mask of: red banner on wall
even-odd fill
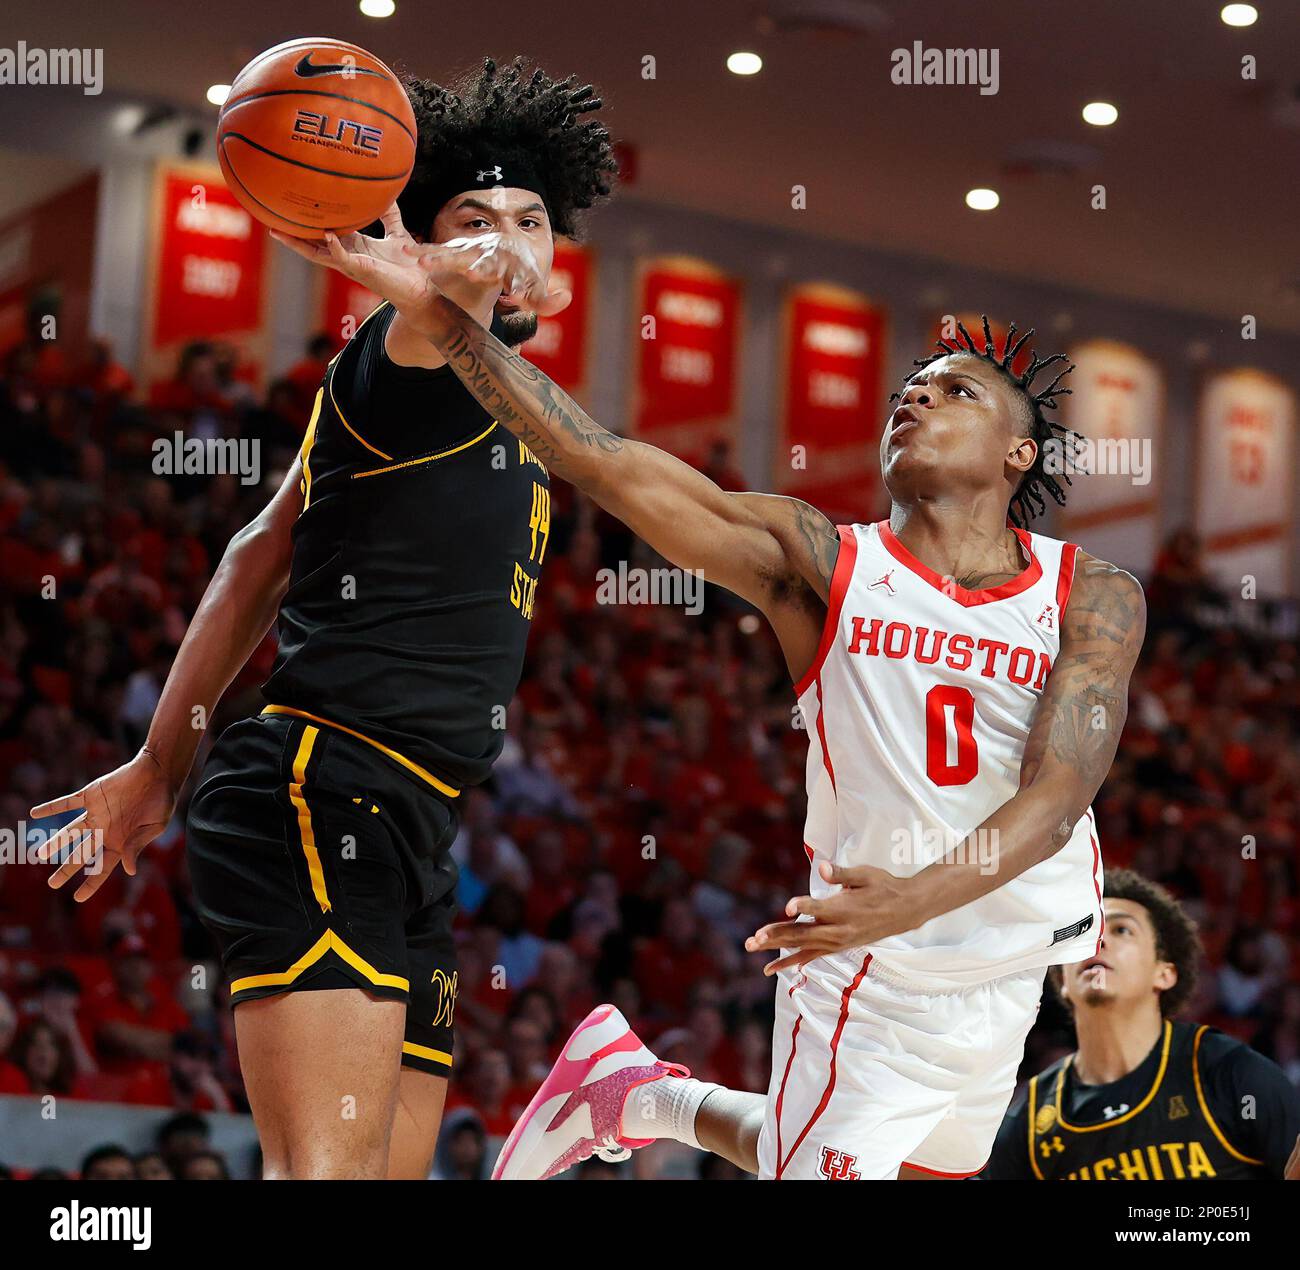
[[[521,347],[521,354],[569,392],[579,391],[585,382],[588,314],[591,306],[592,262],[589,252],[575,244],[557,241],[551,275],[551,287],[569,289],[574,296],[571,305],[556,316],[540,318],[537,335]]]
[[[806,500],[836,520],[865,520],[873,513],[880,494],[879,444],[884,418],[883,385],[886,321],[884,312],[857,293],[831,286],[805,285],[792,289],[787,299],[786,379],[780,443],[774,453],[773,488]]]
[[[734,439],[735,424],[738,335],[741,295],[739,282],[702,262],[686,258],[660,258],[643,265],[636,320],[638,349],[634,417],[637,434],[691,461],[702,461],[713,444]]]
[[[55,379],[84,360],[89,319],[99,175],[93,172],[69,187],[5,219],[0,225],[0,355],[28,337],[34,314],[58,316],[52,333],[38,333],[45,366],[37,368],[37,375],[48,369]]]
[[[190,341],[220,339],[238,346],[251,363],[260,361],[267,251],[267,233],[231,195],[215,168],[165,168],[160,171],[153,269],[154,281],[146,374],[151,379],[170,373],[178,349]]]

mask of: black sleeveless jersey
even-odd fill
[[[1121,1080],[1102,1086],[1086,1086],[1073,1077],[1073,1054],[1031,1079],[1025,1095],[1004,1120],[984,1179],[1091,1180],[1183,1180],[1280,1178],[1300,1126],[1300,1098],[1280,1068],[1242,1043],[1207,1026],[1165,1021],[1160,1040],[1142,1063]]]
[[[506,711],[520,678],[539,574],[550,534],[550,482],[541,462],[477,403],[449,369],[403,368],[388,360],[382,344],[395,310],[384,303],[369,316],[326,373],[301,450],[304,507],[294,527],[291,577],[278,617],[279,653],[263,692],[270,704],[354,731],[454,791],[485,779],[503,744]]]

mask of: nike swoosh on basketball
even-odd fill
[[[309,53],[303,56],[294,68],[294,73],[301,77],[315,77],[330,74],[338,74],[349,72],[353,75],[367,75],[383,78],[383,72],[342,64],[312,64]]]

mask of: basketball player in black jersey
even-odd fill
[[[266,710],[223,731],[206,762],[188,813],[187,850],[197,906],[218,943],[235,1010],[240,1062],[269,1177],[424,1177],[428,1173],[445,1096],[457,980],[451,936],[456,871],[449,854],[462,790],[484,780],[503,745],[505,713],[517,686],[551,522],[546,468],[465,390],[435,348],[386,303],[368,317],[326,373],[297,462],[264,512],[232,540],[193,619],[139,756],[76,793],[33,809],[34,816],[85,809],[47,844],[44,856],[74,847],[50,881],[59,886],[77,874],[102,839],[103,870],[90,869],[75,898],[88,899],[119,862],[133,874],[137,855],[169,821],[209,714],[274,621],[280,650],[264,691]],[[465,266],[444,276],[445,293],[511,345],[535,331],[538,311],[558,312],[566,295],[523,312],[490,267],[497,240],[524,242],[543,279],[549,272],[556,234],[574,234],[577,214],[609,193],[614,160],[593,90],[514,64],[499,71],[491,61],[453,92],[430,82],[407,82],[420,133],[416,170],[400,201],[403,218]]]
[[[1175,1020],[1193,990],[1201,946],[1193,923],[1166,890],[1130,871],[1119,869],[1105,873],[1105,934],[1095,958],[1064,967],[1052,976],[1074,1017],[1079,1049],[1033,1078],[1005,1118],[982,1180],[1125,1180],[1300,1179],[1300,1096],[1279,1067],[1241,1042],[1207,1026]]]

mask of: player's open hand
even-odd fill
[[[373,238],[356,232],[340,235],[328,233],[320,240],[301,239],[276,231],[270,231],[272,238],[313,264],[334,269],[392,303],[410,321],[440,297],[435,282],[419,266],[417,254],[420,248],[403,225],[398,207],[394,203],[381,218],[384,238]],[[413,324],[419,330],[418,319]]]
[[[101,887],[120,862],[128,875],[135,875],[138,854],[164,830],[174,810],[176,795],[158,760],[144,749],[129,762],[90,783],[77,792],[33,807],[29,813],[34,819],[80,808],[82,813],[56,832],[33,852],[37,860],[46,863],[71,846],[71,852],[49,879],[50,887],[61,887],[84,868],[85,878],[73,897],[80,903],[88,899]]]
[[[493,300],[502,295],[515,301],[521,309],[548,316],[559,312],[571,302],[571,293],[561,288],[550,290],[530,244],[517,234],[492,232],[454,239],[445,243],[416,245],[412,252],[442,293],[463,307],[471,307],[484,288],[494,291]]]
[[[427,336],[439,327],[438,301],[444,296],[468,311],[476,308],[485,297],[493,301],[505,294],[522,308],[545,316],[560,312],[573,298],[566,289],[549,290],[531,248],[516,235],[495,232],[433,244],[417,242],[405,228],[396,203],[381,218],[385,237],[376,239],[359,233],[327,234],[320,240],[306,240],[270,230],[272,238],[313,264],[334,269],[392,303],[412,329]]]
[[[794,950],[764,966],[764,974],[772,975],[785,968],[802,966],[821,956],[875,942],[917,927],[921,920],[914,882],[874,867],[841,868],[823,860],[819,866],[820,877],[842,889],[820,900],[807,895],[790,899],[785,909],[790,920],[763,926],[744,942],[748,951]]]

